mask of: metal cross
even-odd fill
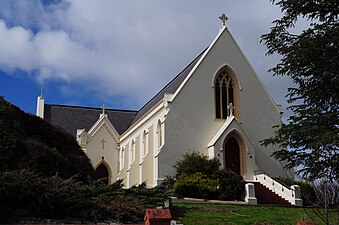
[[[105,109],[106,109],[108,108],[104,105],[103,104],[101,108],[102,110],[102,114],[105,114]]]
[[[105,146],[104,145],[106,142],[103,138],[102,141],[100,141],[102,144],[102,148],[103,150]]]
[[[226,22],[228,19],[228,17],[223,13],[222,15],[218,17],[222,22],[222,27],[226,26]]]
[[[40,90],[41,91],[40,96],[43,97],[44,95],[44,88],[42,84]]]

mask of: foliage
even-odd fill
[[[217,158],[212,159],[208,159],[208,157],[197,152],[191,152],[183,155],[182,159],[176,162],[174,166],[176,170],[176,180],[173,187],[173,191],[174,195],[180,198],[187,197],[210,199],[231,200],[243,200],[245,189],[245,183],[242,177],[233,173],[219,169],[219,162]]]
[[[97,221],[110,220],[127,223],[142,221],[146,208],[160,206],[169,196],[159,188],[146,188],[145,183],[125,190],[121,180],[111,185],[106,185],[100,180],[95,181],[94,170],[88,158],[71,135],[39,118],[25,113],[15,106],[7,102],[0,96],[0,219],[0,223],[9,223],[22,216],[28,217],[33,216],[51,219],[64,219],[68,217],[75,219]]]
[[[243,200],[245,196],[245,184],[246,184],[242,176],[223,170],[219,171],[219,187],[218,192],[220,201],[221,200]]]
[[[82,220],[88,220],[97,221],[110,220],[128,223],[132,222],[136,223],[142,221],[146,208],[162,205],[168,196],[163,194],[162,190],[155,188],[146,188],[145,184],[134,186],[129,189],[124,189],[121,180],[111,185],[106,185],[101,181],[96,181],[86,184],[73,178],[63,179],[58,176],[46,177],[27,170],[15,171],[0,173],[0,223],[5,222],[11,222],[15,219],[21,216],[38,216],[44,218],[52,218],[57,219],[72,218]]]
[[[48,176],[52,176],[57,175],[66,179],[78,174],[77,179],[85,181],[90,177],[94,177],[94,170],[89,160],[77,143],[73,137],[62,130],[53,126],[47,122],[35,116],[25,113],[15,106],[7,102],[0,96],[0,172],[16,170],[26,169]]]
[[[216,158],[209,160],[207,156],[205,155],[199,154],[198,152],[194,151],[193,152],[187,153],[183,155],[181,160],[177,161],[174,165],[174,167],[176,171],[176,176],[178,177],[183,174],[194,174],[200,172],[211,178],[215,177],[217,173],[216,173],[219,169],[219,162]]]
[[[162,181],[160,185],[159,185],[156,187],[163,191],[166,195],[170,196],[174,194],[173,192],[173,188],[176,181],[175,177],[173,176],[165,176],[164,180]]]
[[[164,193],[162,189],[158,187],[151,188],[147,188],[145,182],[140,185],[134,186],[128,189],[123,188],[122,180],[119,180],[114,183],[110,185],[105,185],[102,181],[97,181],[90,184],[86,185],[86,191],[87,197],[93,201],[96,207],[95,212],[96,217],[100,219],[112,219],[121,222],[129,223],[132,222],[136,223],[142,221],[146,208],[152,208],[163,205],[164,201],[168,198],[168,194]]]
[[[288,101],[292,104],[289,108],[295,113],[289,119],[289,124],[283,125],[277,130],[275,136],[264,141],[264,145],[279,144],[282,149],[273,154],[275,158],[288,162],[287,168],[298,167],[303,178],[312,181],[326,176],[330,179],[339,180],[339,65],[339,1],[322,1],[312,0],[306,1],[284,0],[271,0],[271,2],[279,6],[284,14],[281,19],[274,21],[274,25],[269,33],[262,36],[262,40],[268,48],[268,55],[279,53],[283,59],[271,70],[276,75],[288,75],[296,85],[288,89]],[[309,22],[308,27],[298,34],[291,33],[300,20]],[[288,145],[291,150],[286,150]]]
[[[319,205],[326,205],[326,201],[330,207],[337,207],[338,209],[339,210],[339,183],[335,181],[331,180],[326,180],[326,178],[324,179],[318,179],[317,181],[313,182],[313,186],[315,191],[316,197],[317,195]],[[338,220],[339,218],[339,211],[338,212]]]
[[[217,191],[218,181],[210,178],[200,172],[199,172],[192,174],[188,174],[184,173],[179,176],[175,184],[174,185],[173,189],[175,196],[179,197],[180,198],[187,197],[200,198],[209,199],[216,194]]]
[[[129,199],[132,199],[138,202],[143,204],[145,208],[148,208],[156,206],[155,205],[159,206],[163,205],[165,200],[167,200],[169,196],[166,191],[161,188],[161,186],[157,186],[153,188],[148,188],[146,187],[146,183],[143,183],[139,185],[133,186],[129,189],[124,189],[124,194],[123,198],[126,198],[127,195]]]
[[[15,217],[15,211],[20,210],[27,215],[33,215],[57,217],[77,215],[81,217],[87,216],[93,214],[88,209],[92,208],[91,202],[87,199],[83,197],[85,190],[84,186],[78,181],[72,178],[67,179],[65,180],[57,176],[49,177],[43,177],[33,172],[25,170],[13,171],[0,174],[0,208],[2,209],[0,212],[0,218],[9,220],[10,216]]]

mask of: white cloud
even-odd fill
[[[219,22],[217,16],[224,12],[230,17],[228,22],[230,29],[259,75],[266,75],[267,65],[274,65],[275,59],[264,58],[265,48],[259,42],[261,33],[268,32],[271,21],[279,17],[279,10],[265,1],[240,1],[233,0],[224,2],[184,1],[174,0],[168,1],[146,0],[116,1],[104,0],[100,1],[80,0],[68,0],[60,1],[55,4],[45,5],[39,0],[25,1],[0,1],[0,32],[0,69],[8,71],[17,69],[36,74],[35,79],[40,82],[57,81],[63,81],[61,94],[71,93],[68,84],[81,83],[84,91],[90,92],[97,96],[107,99],[114,96],[122,96],[127,99],[132,99],[125,105],[140,106],[153,96],[164,84],[170,80],[213,40],[218,31]],[[275,94],[276,88],[267,87],[276,99],[284,95],[280,93]],[[274,84],[271,78],[265,78],[263,82],[269,86]]]

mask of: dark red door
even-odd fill
[[[96,171],[96,175],[97,179],[102,179],[105,184],[108,184],[109,180],[108,177],[109,179],[109,172],[106,166],[102,163],[97,167]]]
[[[238,143],[235,138],[232,137],[228,139],[228,140],[225,144],[225,157],[226,169],[233,171],[235,173],[240,175],[240,148]]]

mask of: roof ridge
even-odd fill
[[[48,105],[53,107],[54,106],[63,107],[72,108],[87,109],[102,110],[102,108],[97,107],[81,106],[68,105],[56,104],[46,104],[45,102],[45,105]],[[138,110],[119,109],[107,108],[104,109],[108,111],[112,111],[129,112],[138,112]]]
[[[138,115],[141,111],[157,97],[176,80],[194,63],[196,63],[197,59],[199,59],[208,48],[207,46],[200,54],[199,54],[183,69],[170,81],[156,94],[146,103],[141,107],[133,121],[131,122],[130,126],[132,126],[138,119],[139,121]]]

